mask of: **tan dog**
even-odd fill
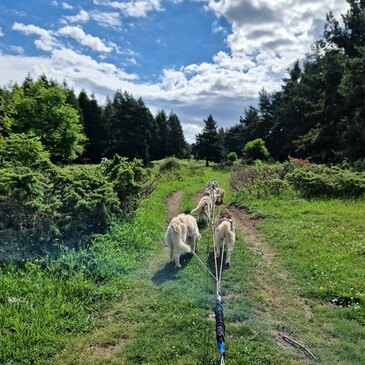
[[[175,261],[175,267],[179,268],[181,267],[180,262],[180,256],[185,253],[191,253],[192,251],[191,247],[186,244],[186,241],[188,233],[188,228],[186,224],[181,221],[179,217],[174,217],[171,221],[169,225],[165,234],[165,239],[169,252],[170,263],[171,262]]]
[[[223,204],[223,200],[225,192],[226,191],[222,188],[218,188],[215,190],[216,200],[216,204]]]
[[[197,223],[196,219],[191,215],[189,214],[179,214],[178,217],[182,223],[186,225],[187,227],[187,236],[184,243],[188,243],[192,249],[193,252],[195,252],[197,247],[197,242],[201,237]]]
[[[216,248],[216,257],[219,258],[221,254],[221,252],[223,245],[223,241],[225,241],[226,253],[226,257],[225,264],[230,265],[231,254],[233,250],[235,241],[235,226],[234,221],[232,216],[227,209],[223,212],[219,213],[216,220],[214,228],[214,233]]]
[[[197,207],[191,211],[191,214],[197,213],[198,215],[198,221],[202,221],[208,224],[211,218],[211,216],[213,208],[213,202],[211,197],[209,196],[203,196],[200,200]]]

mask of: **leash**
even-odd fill
[[[214,230],[214,221],[215,203],[213,203],[213,207],[212,224],[211,226],[212,230],[213,246],[214,258],[216,277],[216,299],[214,307],[215,318],[216,326],[215,324],[216,334],[216,343],[221,356],[221,360],[220,364],[225,365],[225,327],[223,305],[222,307],[220,288],[221,290],[221,286],[223,263],[224,251],[225,239],[223,242],[221,254],[220,270],[218,276],[218,267],[216,243],[215,239]]]
[[[208,272],[214,279],[216,282],[217,280],[216,276],[214,276],[214,275],[204,263],[196,254],[194,251],[191,251],[192,253],[198,260],[201,264]]]

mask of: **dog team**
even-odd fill
[[[211,220],[214,213],[214,208],[216,204],[222,204],[225,192],[224,189],[220,188],[216,181],[209,181],[206,185],[203,196],[200,200],[196,208],[191,211],[191,214],[180,214],[172,219],[165,234],[165,239],[169,252],[169,257],[170,263],[175,261],[175,267],[180,269],[180,255],[187,253],[195,253],[198,241],[201,237],[196,219],[192,214],[197,214],[199,222],[204,222],[207,226]],[[224,240],[226,247],[226,257],[225,264],[230,266],[230,259],[233,249],[235,241],[235,226],[232,216],[226,208],[223,212],[219,212],[214,224],[214,235],[216,247],[216,257],[220,257]]]

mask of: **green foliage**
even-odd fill
[[[72,247],[79,247],[81,241],[85,245],[92,234],[105,233],[111,225],[133,210],[142,197],[144,185],[149,176],[148,172],[144,169],[140,160],[129,161],[116,155],[111,161],[105,161],[101,166],[78,166],[71,168],[58,168],[52,165],[38,138],[27,135],[12,135],[0,149],[0,156],[3,160],[3,165],[0,169],[0,251],[2,260],[9,261],[35,255],[54,254],[62,244]]]
[[[13,131],[25,133],[31,132],[38,136],[46,150],[49,152],[52,159],[58,161],[72,161],[83,152],[83,145],[86,140],[79,118],[78,111],[67,103],[68,91],[57,85],[50,86],[40,79],[35,82],[30,80],[26,86],[19,90],[21,95],[16,98],[15,109],[13,117]],[[14,87],[12,93],[18,92],[17,87]]]
[[[206,166],[208,166],[210,161],[216,162],[220,162],[221,158],[222,151],[222,147],[220,138],[218,134],[216,122],[210,114],[207,119],[208,120],[204,120],[205,126],[202,132],[196,136],[196,142],[194,148],[195,157],[199,159],[204,159],[206,162]]]
[[[229,154],[228,152],[227,159],[227,160],[232,162],[232,163],[236,161],[238,157],[236,152],[230,152]]]
[[[140,198],[140,192],[150,176],[149,171],[143,168],[143,164],[142,160],[136,159],[129,161],[127,158],[116,155],[110,160],[104,160],[101,165],[103,173],[110,182],[112,183],[113,189],[116,193],[119,199],[121,208],[125,211],[131,211],[136,205]]]
[[[268,151],[265,145],[265,142],[260,138],[253,140],[246,143],[246,144],[242,150],[243,156],[246,160],[251,161],[258,160],[256,159],[263,160],[267,160],[270,156]]]
[[[4,138],[0,144],[0,166],[10,166],[19,165],[37,169],[42,168],[51,167],[51,163],[49,158],[49,154],[44,148],[40,140],[40,138],[31,133],[23,134],[19,134],[11,133],[8,138]]]
[[[287,172],[285,166],[279,164],[271,165],[265,165],[261,163],[254,166],[237,166],[232,173],[230,179],[230,184],[233,189],[249,197],[254,198],[254,197],[258,198],[274,196],[291,193],[289,182],[284,178]]]
[[[338,166],[328,167],[321,165],[311,165],[297,169],[288,175],[288,179],[294,187],[296,189],[304,196],[309,197],[316,197],[320,196],[325,197],[343,197],[347,198],[352,197],[362,197],[365,193],[365,173],[353,172],[346,169],[342,169]]]
[[[165,159],[159,167],[159,172],[162,173],[169,172],[167,171],[180,170],[181,168],[181,166],[177,159],[173,158],[167,158],[169,159]]]

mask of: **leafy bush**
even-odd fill
[[[290,186],[287,180],[285,179],[287,166],[283,164],[267,165],[258,162],[255,166],[238,166],[231,175],[230,182],[231,187],[236,191],[251,197],[267,197],[281,194],[290,190]]]
[[[227,157],[227,161],[231,161],[232,163],[236,161],[238,157],[236,152],[231,152],[229,153],[228,153]]]
[[[160,165],[159,170],[160,173],[165,173],[171,171],[176,171],[181,169],[181,165],[180,164],[176,158],[168,158]]]
[[[303,196],[310,197],[359,197],[365,195],[365,173],[353,172],[346,169],[342,169],[338,166],[328,167],[321,165],[310,165],[299,169],[295,169],[291,174],[288,174],[288,178],[291,183]]]
[[[246,144],[242,150],[243,156],[246,160],[251,162],[258,159],[261,160],[267,160],[270,156],[270,155],[265,145],[265,142],[260,138],[253,140],[246,143]]]
[[[139,160],[129,161],[118,156],[97,166],[77,166],[70,168],[59,168],[51,163],[38,138],[30,135],[12,135],[0,147],[0,256],[6,260],[18,260],[57,251],[61,245],[77,247],[95,233],[105,233],[112,223],[117,221],[134,208],[141,197],[148,174]]]

